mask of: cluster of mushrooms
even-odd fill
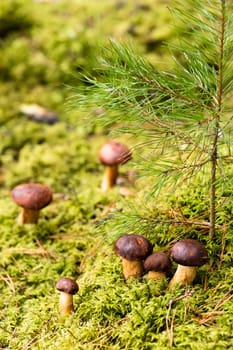
[[[144,273],[148,273],[148,279],[159,280],[167,277],[167,273],[171,271],[172,263],[171,259],[178,264],[176,271],[169,283],[168,288],[171,289],[178,285],[190,285],[193,281],[196,275],[197,268],[205,264],[208,259],[208,255],[204,246],[196,240],[192,239],[182,239],[176,242],[172,247],[169,254],[162,252],[153,252],[153,247],[150,241],[145,237],[141,235],[131,234],[127,234],[119,237],[114,244],[114,251],[121,257],[122,263],[122,272],[125,281],[131,278],[138,278],[142,277]],[[66,277],[59,280],[56,285],[56,288],[60,293],[59,309],[62,314],[69,314],[74,311],[73,300],[73,295],[77,293],[79,288],[77,282],[69,278]]]
[[[141,235],[131,234],[126,234],[118,238],[114,245],[114,251],[121,257],[122,265],[122,272],[125,281],[130,278],[139,278],[147,273],[149,279],[157,279],[166,278],[168,273],[172,267],[172,260],[178,264],[176,271],[169,283],[169,290],[178,284],[187,285],[192,283],[196,275],[196,268],[206,263],[208,259],[208,255],[204,246],[198,241],[191,239],[182,239],[175,243],[168,254],[161,252],[153,252],[153,247],[151,242],[145,237]],[[18,217],[18,224],[37,224],[41,210],[52,202],[53,195],[51,189],[46,185],[38,183],[27,183],[18,185],[11,191],[11,196],[15,203],[21,207],[21,211]],[[105,170],[101,185],[102,190],[106,191],[116,185],[119,174],[118,167],[131,159],[132,155],[128,147],[117,141],[111,140],[102,147],[99,153],[99,160],[105,166]],[[69,314],[74,311],[73,300],[73,295],[77,293],[79,289],[77,282],[67,277],[63,277],[56,283],[56,288],[60,293],[59,309],[62,314]]]
[[[192,283],[196,275],[197,268],[205,264],[208,259],[208,254],[203,244],[193,239],[182,239],[176,242],[172,247],[169,254],[162,252],[153,252],[153,247],[150,241],[145,236],[140,235],[131,234],[120,236],[115,243],[114,248],[115,252],[121,257],[122,263],[122,270],[124,279],[126,280],[131,277],[141,277],[144,273],[148,273],[148,278],[158,280],[162,278],[166,278],[167,273],[171,271],[172,263],[171,259],[178,264],[176,271],[169,283],[169,289],[171,289],[178,284],[187,285]]]

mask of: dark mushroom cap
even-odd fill
[[[117,141],[112,140],[101,147],[99,154],[99,160],[100,160],[102,164],[110,166],[114,165],[123,164],[130,160],[132,155],[128,147],[125,145]]]
[[[151,254],[153,250],[153,247],[149,240],[143,236],[134,234],[130,234],[128,235],[124,235],[118,238],[116,242],[115,241],[114,249],[117,254],[123,258],[127,260],[133,261],[134,260],[144,260],[147,256]]]
[[[167,254],[166,254],[162,252],[156,252],[148,256],[144,262],[144,267],[145,271],[149,271],[164,272],[164,273],[170,270],[172,265],[171,262],[171,261]]]
[[[73,295],[77,293],[79,289],[78,284],[73,280],[69,278],[63,277],[65,278],[61,278],[56,284],[56,289],[59,291],[69,294]]]
[[[183,239],[174,244],[174,245],[171,250],[170,254],[173,260],[179,264],[185,266],[201,266],[205,264],[207,262],[208,258],[208,254],[206,249],[203,244],[195,240],[191,239]]]
[[[39,210],[43,208],[49,204],[52,200],[52,193],[51,189],[47,186],[42,184],[34,183],[29,183],[27,184],[22,184],[17,186],[12,190],[11,195],[16,204],[26,209],[35,210]]]

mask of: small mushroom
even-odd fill
[[[59,309],[61,314],[70,314],[74,311],[73,300],[73,295],[77,293],[79,289],[78,284],[73,280],[69,278],[65,277],[59,280],[56,284],[56,289],[60,292],[59,305]]]
[[[120,236],[115,243],[114,248],[115,252],[121,257],[122,261],[122,267],[124,279],[126,280],[130,277],[141,277],[144,271],[143,262],[147,256],[151,254],[153,250],[153,246],[149,240],[143,236],[134,234],[128,234]]]
[[[118,175],[118,166],[125,163],[129,160],[131,159],[132,155],[128,147],[125,145],[117,141],[112,140],[101,147],[99,154],[99,159],[102,164],[105,165],[105,170],[102,182],[101,188],[105,191],[111,188],[116,184],[116,180]]]
[[[51,189],[47,186],[42,184],[36,183],[29,183],[27,184],[21,184],[15,187],[11,192],[11,196],[15,203],[22,208],[21,212],[18,218],[18,223],[23,224],[36,223],[38,222],[40,210],[48,205],[52,200],[52,193]]]
[[[177,269],[169,284],[169,289],[171,289],[178,284],[188,285],[192,283],[196,275],[197,268],[203,265],[207,262],[208,258],[208,254],[206,248],[199,242],[195,240],[191,239],[183,239],[175,243],[170,252],[170,255],[175,262],[178,263]]]
[[[128,196],[135,196],[135,194],[130,188],[125,186],[121,186],[120,188],[119,186],[119,194],[125,197]]]
[[[148,256],[144,262],[144,268],[147,273],[148,271],[148,278],[151,279],[161,279],[166,277],[166,273],[170,270],[172,265],[170,259],[167,254],[166,254],[162,252],[154,252],[154,253]]]
[[[44,123],[51,124],[51,125],[57,122],[58,121],[58,117],[54,112],[50,111],[39,105],[35,104],[24,104],[20,106],[20,111],[28,117],[28,118],[38,122],[42,122]]]

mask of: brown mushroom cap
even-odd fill
[[[144,262],[144,267],[145,271],[149,271],[164,272],[164,273],[170,270],[172,265],[171,262],[170,258],[165,253],[161,252],[156,252],[148,256]]]
[[[117,141],[112,140],[101,147],[99,154],[99,160],[100,160],[102,164],[111,166],[114,165],[123,164],[130,160],[132,155],[128,147],[125,145]]]
[[[205,264],[207,262],[208,258],[208,254],[206,249],[203,244],[193,239],[183,239],[175,243],[170,252],[170,254],[173,260],[179,264],[185,266],[201,266]]]
[[[26,209],[35,210],[39,210],[43,208],[49,204],[52,200],[52,192],[48,186],[42,184],[34,183],[30,183],[26,184],[22,184],[17,186],[12,190],[11,195],[16,204]]]
[[[79,289],[78,284],[73,280],[69,278],[63,277],[65,278],[61,278],[56,284],[56,289],[59,291],[69,294],[73,295],[77,293]]]
[[[148,239],[143,236],[134,234],[130,234],[128,235],[124,235],[118,238],[116,242],[115,241],[114,249],[117,254],[123,258],[130,261],[137,260],[144,260],[147,256],[151,254],[153,250],[153,247],[151,243]]]

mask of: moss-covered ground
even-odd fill
[[[81,84],[76,78],[76,72],[94,71],[93,58],[99,54],[99,47],[107,44],[109,37],[130,41],[153,62],[169,63],[163,43],[174,39],[174,30],[170,25],[170,17],[166,1],[84,1],[80,0],[60,1],[4,0],[0,4],[0,44],[1,48],[0,71],[0,300],[0,349],[24,350],[31,349],[81,349],[87,350],[98,349],[165,349],[222,350],[233,348],[232,259],[232,202],[227,191],[221,195],[218,205],[218,228],[214,240],[209,240],[208,227],[185,224],[185,220],[196,222],[208,220],[208,194],[194,186],[184,190],[177,199],[164,194],[159,199],[147,196],[151,180],[144,178],[134,181],[134,163],[137,159],[136,153],[133,161],[123,165],[121,171],[128,180],[124,185],[130,188],[135,196],[121,196],[120,185],[105,193],[99,188],[104,170],[97,158],[99,147],[110,138],[109,131],[88,123],[88,112],[84,116],[76,109],[71,110],[67,102],[72,92],[67,86]],[[124,233],[144,234],[153,244],[155,250],[168,251],[175,240],[183,237],[198,239],[207,247],[210,262],[198,270],[197,276],[192,286],[167,290],[168,280],[156,282],[148,281],[146,274],[141,280],[123,281],[120,260],[113,250],[114,241]],[[26,182],[40,182],[50,186],[54,194],[53,202],[42,211],[38,225],[19,225],[16,220],[20,210],[11,199],[10,192],[14,186]],[[65,318],[58,313],[58,294],[55,288],[56,281],[64,276],[76,279],[80,290],[74,297],[75,312]],[[37,103],[57,113],[59,120],[52,125],[29,119],[19,111],[22,103]],[[133,146],[136,141],[131,138],[121,137],[121,141]],[[169,279],[177,267],[174,263]],[[176,225],[170,223],[172,219],[176,221]],[[98,108],[90,113],[98,113]]]

